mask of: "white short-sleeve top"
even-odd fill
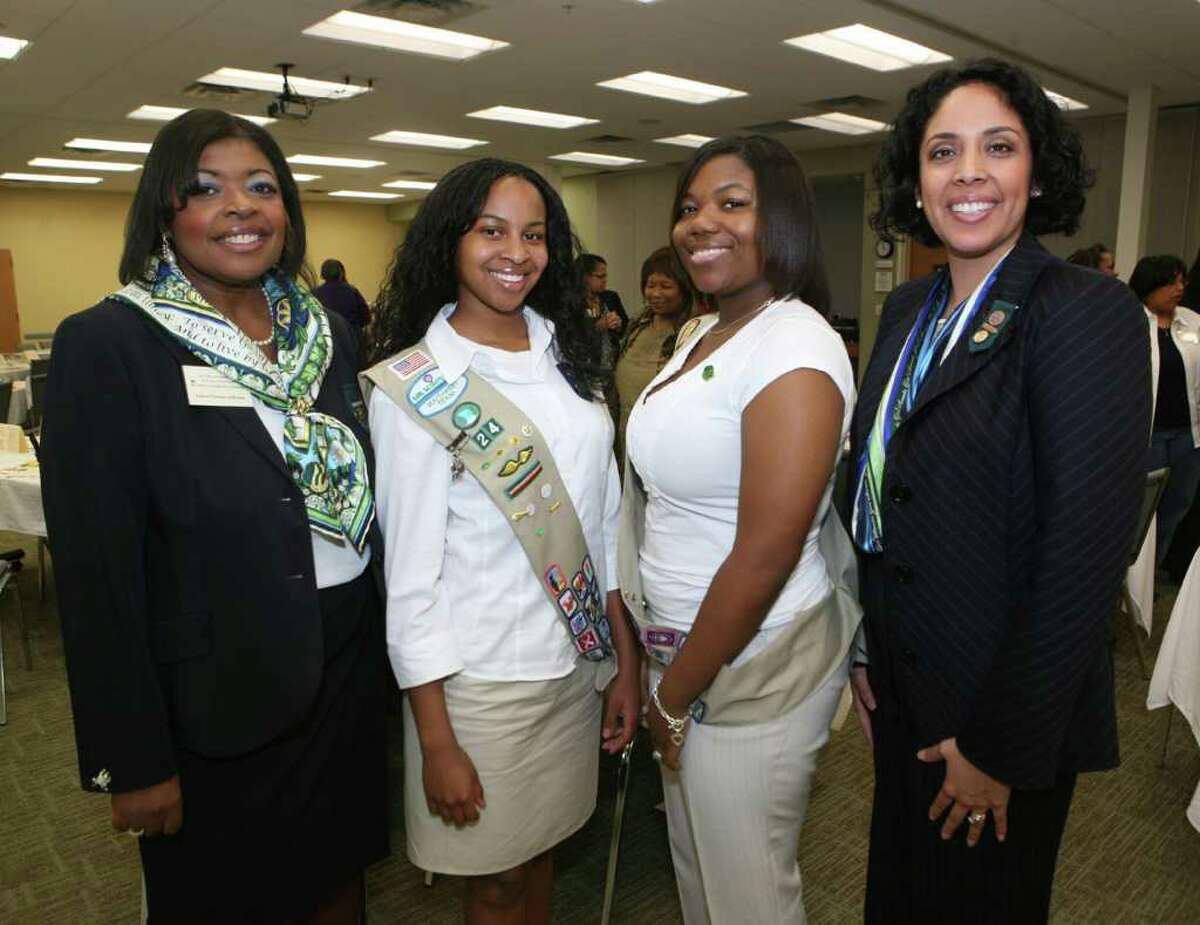
[[[508,521],[469,471],[452,480],[449,453],[380,389],[373,390],[367,407],[376,458],[376,503],[385,546],[387,648],[400,688],[409,688],[459,672],[484,680],[527,681],[564,677],[574,671],[577,653],[565,624],[550,603]],[[444,376],[452,381],[468,369],[487,381],[522,411],[545,438],[578,515],[601,589],[616,589],[616,540],[620,487],[612,451],[613,425],[605,404],[577,396],[558,368],[551,323],[529,308],[524,309],[531,349],[515,353],[481,345],[459,335],[448,322],[456,306],[450,303],[438,313],[427,332],[426,343]]]
[[[646,488],[647,500],[644,542],[639,557],[643,591],[652,621],[689,630],[718,568],[732,551],[737,525],[742,445],[742,412],[762,389],[787,372],[805,367],[826,373],[842,394],[845,404],[839,453],[849,429],[855,395],[853,373],[843,341],[819,313],[799,300],[782,300],[769,306],[721,345],[706,360],[651,395],[657,384],[670,378],[683,365],[690,346],[678,351],[639,397],[628,421],[627,452]],[[797,611],[817,604],[832,588],[816,538],[830,506],[832,478],[824,493],[798,563],[763,621],[762,631],[786,624]],[[706,315],[689,343],[694,345],[718,318]]]

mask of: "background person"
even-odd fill
[[[386,557],[389,655],[405,700],[405,816],[409,858],[422,869],[468,877],[463,912],[468,923],[548,923],[553,871],[551,849],[587,822],[596,804],[599,748],[618,753],[633,735],[637,723],[639,660],[616,587],[615,532],[620,489],[612,454],[612,422],[598,395],[611,374],[596,365],[595,342],[571,262],[573,238],[564,206],[553,188],[537,173],[516,163],[483,158],[446,173],[423,204],[395,258],[379,307],[369,412],[380,461],[378,488],[381,524],[398,555]]]
[[[1143,304],[1149,324],[1151,340],[1150,351],[1155,395],[1149,469],[1170,467],[1170,473],[1156,515],[1156,565],[1163,562],[1179,525],[1193,503],[1200,480],[1200,412],[1197,407],[1197,390],[1200,386],[1200,314],[1179,304],[1184,288],[1185,265],[1180,258],[1170,255],[1142,257],[1130,278],[1130,287]]]
[[[312,291],[327,310],[343,317],[357,333],[361,334],[370,321],[370,310],[361,292],[348,282],[344,265],[341,261],[334,259],[326,259],[321,266],[320,273],[323,283]]]
[[[1098,242],[1088,247],[1076,250],[1067,258],[1067,262],[1095,269],[1109,276],[1116,276],[1115,263],[1115,258],[1112,252],[1102,243]]]
[[[685,923],[772,923],[805,921],[797,847],[816,761],[845,681],[848,648],[861,616],[851,598],[836,590],[819,541],[824,527],[840,528],[830,510],[832,475],[849,423],[854,397],[853,373],[843,343],[821,314],[829,299],[809,187],[794,156],[780,142],[762,135],[720,138],[700,148],[681,171],[673,209],[672,246],[696,289],[714,297],[717,311],[689,322],[672,357],[638,399],[629,418],[621,583],[652,659],[649,727],[661,762],[671,849]]]
[[[147,158],[130,211],[119,275],[126,287],[58,327],[45,399],[42,487],[58,592],[83,788],[110,794],[113,828],[139,835],[150,923],[357,923],[362,910],[362,871],[388,853],[382,623],[373,557],[381,550],[370,483],[372,459],[355,377],[353,334],[295,279],[304,266],[305,228],[297,188],[279,147],[265,130],[245,120],[212,110],[193,110],[162,127]]]
[[[594,320],[601,337],[601,363],[611,370],[614,366],[628,322],[628,316],[618,293],[607,288],[608,273],[607,262],[599,255],[585,253],[576,258],[575,267],[584,287],[587,311]]]
[[[620,466],[624,460],[624,436],[630,412],[638,397],[672,355],[679,329],[689,316],[692,304],[691,286],[669,247],[662,247],[651,253],[641,267],[641,284],[644,306],[643,311],[629,326],[621,348],[615,371],[616,388],[620,403],[620,414],[617,427],[616,456]]]
[[[886,301],[853,429],[853,518],[870,665],[853,671],[863,727],[873,739],[876,776],[865,913],[867,923],[1039,923],[1047,920],[1056,857],[1078,772],[1115,767],[1118,759],[1112,671],[1105,634],[1128,558],[1143,491],[1150,420],[1150,382],[1146,326],[1127,287],[1052,257],[1033,236],[1076,229],[1090,178],[1077,134],[1033,78],[1013,65],[990,59],[938,71],[911,91],[882,149],[876,172],[881,204],[871,223],[882,236],[905,234],[947,249],[948,267],[897,288]]]

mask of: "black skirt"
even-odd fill
[[[373,862],[388,855],[386,791],[386,661],[379,595],[369,569],[355,581],[319,591],[326,646],[325,672],[311,713],[299,727],[254,753],[227,759],[214,759],[182,751],[177,756],[183,799],[183,826],[178,835],[140,839],[150,924],[251,922],[266,925],[306,916]]]

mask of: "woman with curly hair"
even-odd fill
[[[690,315],[693,298],[690,284],[667,245],[651,252],[641,267],[641,283],[644,305],[642,313],[630,324],[622,345],[615,371],[616,384],[620,407],[617,435],[617,460],[623,463],[625,431],[631,410],[639,395],[673,355],[678,330]]]
[[[1076,230],[1090,178],[1077,134],[1028,73],[990,58],[937,72],[910,92],[876,165],[881,202],[872,224],[884,236],[903,234],[946,247],[948,266],[896,289],[886,302],[853,427],[852,527],[858,548],[869,665],[852,671],[860,718],[873,745],[876,777],[866,900],[867,922],[1045,923],[1056,858],[1078,772],[1115,767],[1118,759],[1112,671],[1104,636],[1129,556],[1142,493],[1150,430],[1149,344],[1145,318],[1130,290],[1116,280],[1057,259],[1038,245],[1035,235]]]
[[[596,337],[573,273],[574,238],[561,199],[539,174],[519,164],[484,158],[447,173],[424,203],[397,253],[375,311],[376,365],[365,374],[370,422],[378,452],[377,499],[386,545],[388,652],[405,701],[405,814],[409,858],[423,869],[468,877],[463,914],[470,923],[549,921],[553,847],[585,823],[595,806],[600,739],[609,753],[621,750],[635,732],[639,657],[616,590],[615,542],[619,489]],[[599,694],[608,688],[604,718]]]

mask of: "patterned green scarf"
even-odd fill
[[[333,339],[325,310],[308,290],[272,270],[260,280],[270,307],[278,362],[272,364],[238,327],[210,306],[175,264],[154,257],[144,280],[134,281],[113,295],[145,312],[201,360],[248,390],[265,405],[285,414],[284,457],[291,476],[302,491],[311,528],[329,538],[348,541],[361,553],[375,514],[364,451],[351,429],[334,417],[312,410],[333,356]]]

